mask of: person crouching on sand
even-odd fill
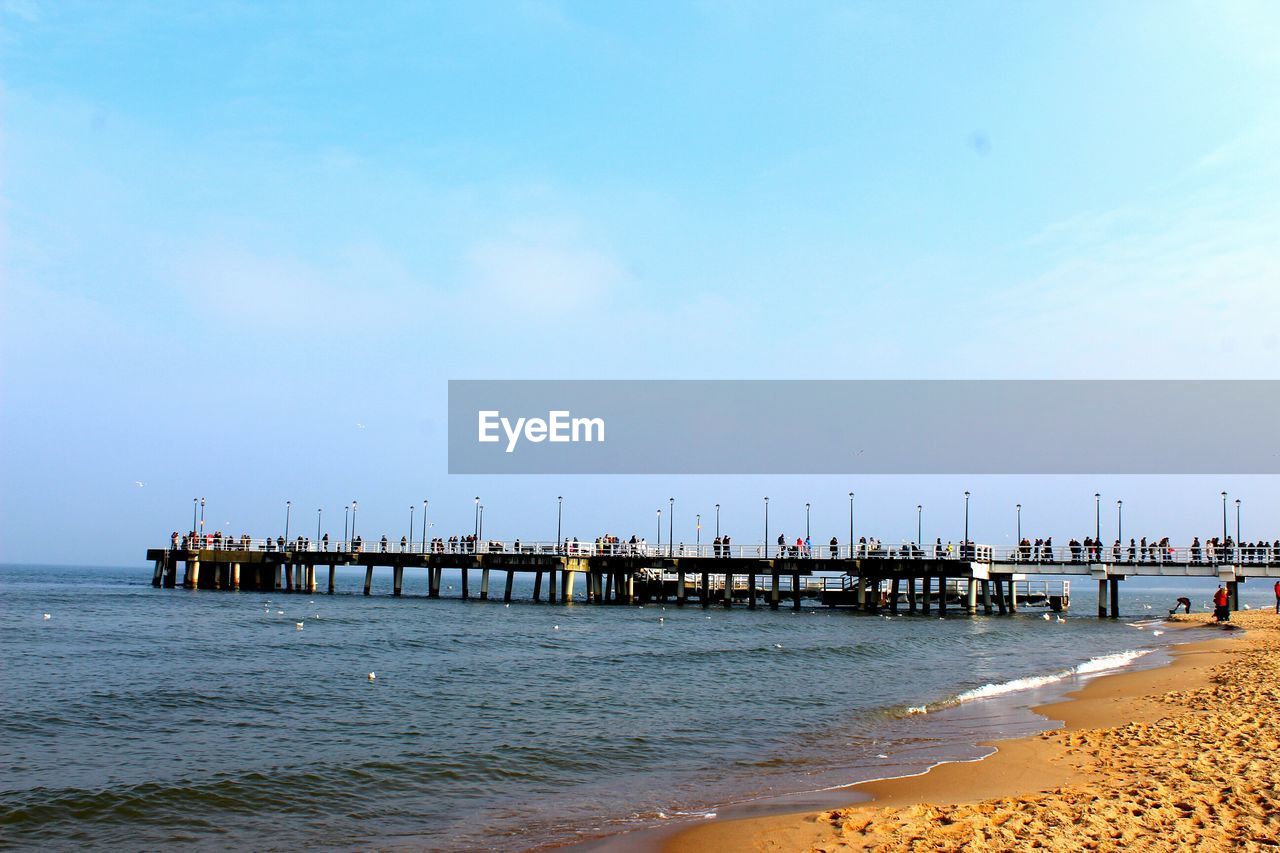
[[[1180,607],[1185,609],[1185,613],[1189,615],[1191,606],[1191,600],[1187,597],[1179,597],[1176,602],[1175,608],[1169,611],[1170,616],[1175,615]]]

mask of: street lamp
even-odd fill
[[[669,500],[669,511],[668,515],[669,527],[668,550],[668,555],[669,557],[673,555],[673,534],[674,512],[674,499],[672,496]]]
[[[662,511],[659,507],[656,511],[656,527],[657,537],[656,542],[658,555],[660,556],[661,544],[661,523]]]
[[[1117,541],[1123,544],[1122,525],[1122,500],[1117,500]]]
[[[970,491],[964,491],[965,504],[964,533],[963,553],[967,556],[969,551],[969,507]]]
[[[1223,531],[1222,546],[1224,550],[1226,547],[1226,541],[1228,537],[1227,532],[1227,491],[1221,491],[1223,511]]]
[[[201,497],[200,502],[199,531],[201,535],[201,539],[203,539],[203,533],[205,510],[205,498]]]
[[[410,505],[410,520],[408,536],[408,545],[409,551],[412,551],[412,541],[414,529],[415,505]]]
[[[1095,492],[1095,546],[1100,548],[1100,493]]]
[[[344,549],[348,549],[348,524],[351,511],[351,503],[345,506],[344,515],[344,528],[343,541]]]
[[[353,542],[356,537],[356,516],[358,509],[358,502],[354,499],[351,503],[351,539]]]
[[[473,542],[478,542],[479,536],[479,515],[480,499],[477,495],[474,500],[475,502],[474,520],[473,533]]]
[[[718,502],[715,506],[716,514],[716,519],[715,532],[717,539],[720,535],[720,505]]]
[[[808,541],[810,537],[811,528],[810,527],[810,503],[807,501],[805,505],[806,509],[806,541]]]
[[[484,505],[480,504],[478,507],[478,513],[479,511],[477,526],[477,544],[483,536],[483,523]]]
[[[854,492],[848,492],[849,502],[849,542],[850,560],[855,556],[854,547]]]
[[[1016,504],[1017,522],[1017,542],[1020,547],[1022,541],[1021,530],[1021,503]]]
[[[291,512],[291,501],[286,501],[286,522],[284,536],[286,547],[288,547],[289,537],[289,528]],[[203,517],[201,522],[203,525]]]
[[[768,514],[769,499],[766,495],[764,498],[764,555],[767,560],[769,556]]]
[[[1241,499],[1235,499],[1236,513],[1236,546],[1238,549],[1241,545]]]
[[[556,552],[558,553],[561,546],[562,516],[563,496],[558,496],[557,521]]]
[[[695,555],[700,551],[700,533],[701,527],[700,518],[701,518],[700,514],[696,514],[695,541]]]
[[[429,501],[425,499],[423,501],[423,513],[422,536],[423,552],[424,554],[428,552],[427,538],[428,525],[427,520],[427,514]]]
[[[191,528],[193,534],[197,531],[198,527],[197,515],[198,515],[199,498],[193,498],[193,522]]]
[[[916,542],[917,546],[922,546],[922,504],[917,504],[917,538]]]
[[[317,526],[316,547],[319,548],[321,539],[321,530],[322,508],[317,508]]]

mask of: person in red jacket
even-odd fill
[[[1215,620],[1221,622],[1229,621],[1229,597],[1225,586],[1220,585],[1213,598],[1215,609]]]
[[[1280,581],[1277,581],[1275,585],[1274,589],[1276,600],[1276,607],[1275,609],[1277,614],[1280,614]]]

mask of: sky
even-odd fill
[[[1060,539],[1093,532],[1095,492],[1125,501],[1125,535],[1207,536],[1221,530],[1221,490],[1243,499],[1244,536],[1280,537],[1280,489],[1271,477],[460,477],[446,473],[446,380],[477,378],[1276,378],[1280,338],[1280,6],[1268,2],[996,3],[511,2],[439,3],[91,3],[0,0],[0,561],[131,565],[189,521],[192,496],[204,496],[218,528],[261,535],[282,533],[286,503],[332,532],[350,500],[359,500],[362,531],[400,536],[411,506],[429,500],[432,536],[471,532],[476,494],[485,502],[487,536],[552,538],[557,495],[564,495],[569,535],[653,535],[656,509],[676,497],[676,539],[693,540],[719,504],[737,543],[758,539],[763,495],[772,497],[771,530],[800,533],[809,501],[815,538],[847,535],[848,491],[856,491],[858,532],[893,541],[914,537],[917,503],[925,506],[925,537],[960,538],[966,488],[975,540],[1006,542],[1020,501],[1025,528]],[[1171,400],[1176,411],[1219,401]]]

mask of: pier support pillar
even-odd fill
[[[566,570],[562,579],[562,603],[568,603],[572,602],[574,595],[574,585],[576,572]]]
[[[514,577],[515,575],[514,571],[508,570],[506,574],[503,602],[509,603],[512,599]]]
[[[889,607],[891,614],[897,615],[899,610],[900,578],[894,577],[891,581]]]
[[[175,588],[177,584],[176,580],[177,572],[177,568],[176,561],[166,562],[162,584],[166,588]]]
[[[231,590],[239,590],[240,586],[241,564],[239,563],[234,563],[231,567]]]
[[[701,576],[700,595],[700,602],[703,609],[708,608],[710,603],[709,571],[703,571]]]
[[[1098,618],[1106,618],[1108,614],[1108,582],[1106,578],[1098,579]]]
[[[635,577],[633,573],[627,573],[625,577],[626,604],[631,605],[635,603]]]
[[[858,610],[866,610],[867,606],[866,581],[865,577],[860,571],[857,577],[857,585],[856,602]]]
[[[463,600],[468,600],[470,596],[469,589],[469,568],[461,568],[461,596]]]
[[[363,590],[363,594],[367,596],[371,594],[371,590],[373,575],[373,565],[366,566],[365,578]]]
[[[480,595],[480,600],[487,600],[489,591],[490,569],[486,567],[482,571]]]
[[[971,615],[975,615],[977,611],[978,580],[971,577],[968,579],[967,594],[967,612]]]
[[[1110,592],[1110,618],[1119,618],[1119,597],[1119,578],[1109,578]]]
[[[404,568],[398,565],[393,568],[393,596],[402,596],[403,578]]]
[[[994,582],[996,601],[1000,615],[1005,615],[1007,611],[1007,603],[1005,595],[1004,582],[1000,579],[996,579]]]
[[[602,603],[608,603],[614,598],[614,581],[615,573],[611,572],[602,573],[601,580],[603,587]]]
[[[164,560],[156,560],[154,563],[154,568],[152,582],[153,587],[158,588],[162,586],[164,565]]]
[[[557,579],[558,569],[552,568],[548,573],[548,603],[556,604],[557,598]]]
[[[749,598],[748,605],[748,610],[755,610],[757,605],[757,580],[755,571],[748,572],[748,594]]]
[[[307,587],[309,593],[314,594],[317,588],[316,573],[316,567],[314,563],[308,565],[308,583]]]
[[[283,573],[285,581],[285,590],[288,592],[293,592],[294,588],[293,565],[288,563],[283,565]]]
[[[198,583],[200,568],[200,562],[198,558],[186,561],[186,572],[184,580],[184,587],[191,589],[198,588]]]
[[[914,576],[909,576],[906,578],[907,588],[907,592],[908,614],[914,614],[917,612],[917,608],[916,585]]]
[[[1227,581],[1228,607],[1230,612],[1238,612],[1239,608],[1239,600],[1238,596],[1239,586],[1239,581]],[[1118,592],[1112,597],[1118,597]]]
[[[726,609],[732,607],[732,589],[734,580],[734,576],[730,570],[726,570],[724,577],[723,605]]]
[[[793,593],[793,610],[798,612],[801,608],[801,599],[802,591],[800,583],[800,575],[798,571],[792,573]]]
[[[297,562],[294,566],[294,590],[298,592],[303,592],[305,588],[305,565]]]
[[[926,615],[930,614],[931,610],[931,592],[932,578],[926,574],[921,578],[922,592],[922,613]]]
[[[683,606],[686,600],[687,594],[685,586],[685,574],[683,570],[677,572],[677,583],[676,598],[678,606]]]
[[[535,574],[535,581],[533,593],[533,601],[536,603],[541,601],[541,593],[543,572],[538,570]]]
[[[442,567],[429,567],[428,572],[429,589],[428,594],[429,598],[439,598],[442,575]]]
[[[1009,599],[1009,609],[1011,614],[1016,614],[1018,611],[1017,586],[1017,581],[1011,578],[1008,583]]]
[[[330,563],[328,566],[328,572],[327,593],[332,596],[335,592],[336,564]]]
[[[771,574],[771,580],[769,602],[771,610],[778,610],[780,605],[780,573],[775,569]]]
[[[284,568],[282,564],[276,564],[273,569],[272,572],[273,577],[271,590],[278,591],[282,589],[282,576]]]
[[[938,577],[938,594],[937,599],[939,616],[943,618],[946,614],[947,598],[947,580],[945,575]]]

